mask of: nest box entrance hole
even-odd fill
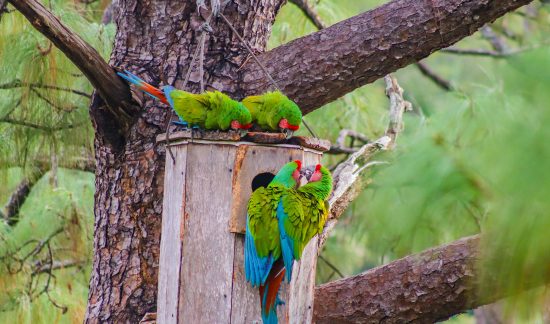
[[[251,187],[252,191],[253,192],[260,187],[267,187],[270,182],[272,181],[275,176],[273,173],[269,172],[264,172],[256,175],[253,179],[251,183]]]

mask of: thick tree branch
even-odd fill
[[[128,86],[115,74],[113,70],[103,59],[96,50],[68,28],[56,17],[41,4],[35,0],[8,0],[12,5],[26,17],[33,26],[53,43],[81,70],[108,105],[111,112],[120,124],[121,129],[124,133],[131,124],[133,117],[136,112],[136,108],[129,104],[131,98]]]
[[[356,276],[336,281],[317,287],[315,292],[314,323],[432,323],[446,319],[454,315],[498,300],[509,296],[499,286],[497,280],[489,279],[481,283],[479,273],[475,266],[479,260],[478,244],[480,239],[478,235],[464,238],[447,245],[433,248],[416,255],[412,255],[373,269]],[[535,287],[544,283],[526,278],[525,290]],[[478,290],[479,284],[483,284],[483,294]]]
[[[259,58],[285,93],[297,102],[306,114],[365,84],[372,82],[393,71],[426,57],[436,50],[447,47],[476,31],[486,23],[493,21],[504,14],[532,1],[528,0],[394,0],[375,9],[356,16],[315,33],[301,38],[262,54]],[[269,88],[269,83],[256,63],[249,60],[243,68],[243,87],[246,93],[260,93]]]

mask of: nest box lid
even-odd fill
[[[168,141],[171,144],[176,144],[183,141],[196,140],[218,142],[248,142],[268,145],[273,144],[285,144],[296,145],[322,152],[325,152],[329,150],[331,145],[330,141],[322,139],[300,136],[291,137],[290,139],[286,139],[285,135],[280,133],[250,132],[243,136],[234,131],[225,132],[217,131],[208,131],[187,129],[189,130],[178,131],[169,134]],[[167,142],[166,138],[166,134],[161,134],[157,136],[157,143],[162,143]]]

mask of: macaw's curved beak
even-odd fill
[[[238,132],[239,136],[241,136],[242,137],[247,135],[248,131],[247,129],[239,129]]]
[[[285,138],[288,139],[292,138],[292,137],[294,133],[295,132],[289,129],[282,129],[283,134],[285,134]]]
[[[315,170],[315,166],[307,166],[309,167],[304,167],[300,169],[300,186],[301,186],[309,182],[309,180],[313,174]]]
[[[287,119],[283,118],[284,119],[281,119],[278,126],[285,135],[286,139],[290,139],[293,136],[294,132],[298,130],[299,129],[299,125],[293,125],[289,124]]]

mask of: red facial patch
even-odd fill
[[[318,170],[319,172],[321,168],[321,164],[317,164],[315,169],[316,173]]]
[[[249,129],[254,125],[251,123],[245,125],[241,125],[241,129]]]
[[[281,119],[279,123],[279,127],[283,129],[288,129],[294,131],[298,130],[300,126],[294,125],[289,124],[287,119]]]
[[[296,161],[292,161],[295,162],[297,165],[297,170],[300,170],[302,165],[301,161],[299,160],[294,160]]]

